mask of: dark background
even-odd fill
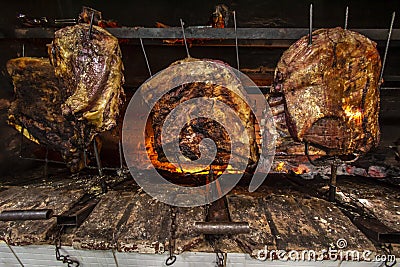
[[[349,6],[350,11],[349,22],[349,27],[356,28],[387,28],[393,11],[400,11],[400,1],[390,1],[386,0],[380,1],[305,1],[301,0],[293,1],[288,0],[272,1],[249,0],[245,1],[207,1],[203,0],[189,1],[178,0],[168,1],[155,0],[149,1],[104,1],[40,0],[33,1],[23,0],[18,1],[2,1],[0,13],[0,28],[3,33],[12,33],[15,15],[20,12],[34,16],[45,16],[51,18],[72,18],[78,15],[82,6],[88,6],[102,11],[104,17],[118,20],[124,26],[138,26],[153,27],[157,20],[170,25],[179,25],[180,17],[189,25],[200,25],[206,22],[215,5],[221,3],[225,4],[237,13],[238,26],[265,26],[274,21],[284,23],[292,27],[308,27],[308,12],[310,3],[314,4],[314,27],[326,27],[343,26],[345,7]]]
[[[344,26],[345,7],[349,5],[349,28],[373,28],[388,29],[393,11],[397,11],[398,17],[395,23],[395,28],[400,28],[400,1],[291,1],[287,0],[277,1],[234,1],[230,0],[224,1],[163,1],[159,0],[151,1],[105,1],[41,0],[33,1],[23,0],[21,1],[3,1],[0,10],[0,37],[0,71],[4,74],[0,78],[0,96],[10,92],[10,82],[5,78],[5,64],[10,58],[21,56],[23,44],[26,56],[47,57],[46,44],[51,42],[50,38],[46,40],[40,39],[20,40],[13,39],[16,25],[16,15],[22,13],[32,17],[63,18],[77,18],[83,6],[89,6],[102,12],[103,18],[116,20],[121,25],[126,26],[155,27],[156,21],[172,26],[179,26],[179,18],[185,20],[185,26],[205,25],[217,4],[224,3],[232,10],[236,10],[238,27],[308,27],[309,19],[309,4],[313,3],[313,28]],[[138,40],[131,40],[130,45],[121,44],[125,66],[126,81],[129,86],[148,76],[146,67],[141,50],[138,46]],[[240,51],[241,68],[256,68],[260,66],[274,68],[280,56],[286,48],[255,49],[242,47]],[[156,45],[148,40],[144,40],[150,63],[153,72],[159,71],[178,59],[185,57],[185,50],[182,46],[168,47]],[[236,65],[235,47],[193,47],[190,52],[193,57],[204,57],[222,60],[232,65]],[[385,75],[399,75],[400,61],[396,58],[400,57],[399,49],[400,43],[392,42]],[[378,42],[378,48],[383,55],[385,42]],[[233,25],[231,18],[229,27]]]

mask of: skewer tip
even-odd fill
[[[313,5],[311,2],[310,6],[309,15],[309,45],[313,44],[312,43],[312,33],[313,25],[312,27],[313,17]]]

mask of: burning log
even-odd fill
[[[376,48],[376,44],[361,34],[340,28],[322,29],[313,32],[311,46],[306,35],[291,46],[282,56],[276,68],[273,87],[273,91],[283,93],[285,100],[285,111],[286,119],[291,135],[298,141],[307,142],[324,150],[329,154],[343,155],[360,152],[365,153],[378,144],[380,132],[378,123],[379,103],[379,76],[381,68],[380,56]]]

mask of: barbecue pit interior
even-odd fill
[[[171,3],[156,0],[151,2],[123,2],[43,1],[39,4],[8,2],[0,20],[0,88],[0,240],[13,248],[21,245],[54,244],[59,225],[65,225],[60,234],[63,245],[76,249],[159,254],[172,261],[174,255],[186,252],[245,253],[254,258],[264,245],[280,249],[322,248],[336,242],[340,235],[348,235],[349,248],[360,249],[364,246],[379,254],[383,243],[393,244],[390,252],[400,257],[399,234],[400,154],[400,19],[395,17],[389,41],[388,36],[393,11],[400,12],[400,3],[371,1],[360,4],[343,1],[320,1],[313,3],[310,14],[310,3],[306,1],[270,3],[255,0],[214,3],[180,1]],[[195,82],[172,88],[157,101],[149,114],[137,114],[136,119],[145,125],[145,131],[139,128],[124,129],[124,120],[131,100],[142,85],[170,66],[197,61],[211,61],[238,69],[257,86],[241,83],[235,73],[220,73],[237,91],[207,82]],[[239,129],[228,113],[222,114],[223,123],[201,117],[190,121],[189,112],[174,115],[176,120],[187,121],[178,135],[166,135],[165,143],[178,139],[181,155],[169,162],[161,142],[162,124],[176,107],[196,96],[221,100],[238,114],[250,140],[238,154],[247,164],[242,174],[234,164],[228,163],[232,155],[231,138],[223,125],[229,125],[241,137]],[[243,174],[237,185],[226,196],[217,190],[220,198],[211,203],[197,207],[175,207],[167,205],[148,195],[134,179],[145,178],[153,168],[171,183],[188,187],[209,185],[223,175]],[[215,160],[204,169],[181,170],[182,157],[195,161],[202,156],[202,139],[213,139],[217,151]],[[53,209],[56,218],[47,218],[43,226],[37,221],[1,221],[3,211],[37,210]],[[147,88],[141,105],[149,105],[153,96],[182,74],[158,82],[161,88]],[[255,172],[265,174],[266,179],[254,193],[248,190]],[[252,111],[249,104],[256,102],[259,89],[269,109]],[[270,144],[274,137],[273,160],[262,158],[261,148]],[[123,141],[143,136],[139,143],[124,150]],[[49,217],[50,212],[34,215]],[[71,216],[78,220],[68,225]],[[126,158],[134,159],[133,166]]]

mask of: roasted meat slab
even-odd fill
[[[308,35],[301,38],[285,51],[277,65],[274,78],[273,91],[283,93],[285,101],[285,110],[287,123],[291,134],[296,140],[308,142],[327,151],[331,154],[348,154],[367,151],[378,144],[380,134],[378,121],[379,105],[379,76],[381,68],[380,57],[374,42],[359,33],[340,28],[318,29],[312,33],[312,44],[308,45]]]
[[[215,142],[217,150],[217,154],[212,164],[214,170],[220,170],[226,168],[231,154],[231,140],[229,135],[222,125],[228,125],[238,139],[239,147],[239,158],[244,158],[246,163],[250,166],[258,162],[259,154],[255,136],[255,117],[250,108],[245,101],[249,101],[241,92],[243,89],[239,79],[231,71],[217,72],[213,71],[213,67],[212,63],[206,64],[210,61],[204,61],[203,68],[194,69],[189,71],[192,75],[195,71],[211,73],[216,76],[214,80],[223,79],[230,86],[227,88],[223,86],[207,82],[196,82],[184,84],[175,88],[171,85],[175,79],[181,79],[181,76],[186,75],[188,71],[182,63],[200,61],[202,60],[191,58],[172,63],[177,66],[174,79],[170,77],[164,77],[156,76],[153,84],[158,85],[153,87],[149,87],[148,91],[144,91],[145,100],[149,100],[153,95],[157,95],[159,88],[174,88],[162,96],[155,104],[149,116],[151,123],[151,129],[154,134],[154,141],[151,143],[149,151],[154,151],[157,156],[152,158],[153,165],[162,169],[168,169],[168,165],[162,164],[167,162],[163,149],[161,139],[161,134],[166,117],[176,108],[181,105],[186,101],[197,98],[206,98],[215,101],[221,101],[233,110],[243,124],[247,132],[249,139],[248,143],[244,140],[242,132],[239,127],[234,121],[230,114],[216,108],[219,119],[218,121],[212,119],[205,116],[190,120],[188,114],[184,112],[177,112],[174,116],[174,120],[179,122],[184,121],[185,125],[178,136],[166,132],[164,143],[168,148],[168,143],[179,137],[180,150],[184,156],[192,160],[198,159],[201,155],[199,144],[202,139],[207,138],[211,139]],[[191,105],[189,113],[197,114],[209,108],[201,104]],[[246,155],[246,148],[250,155]]]
[[[20,131],[25,128],[24,135],[35,142],[45,145],[54,150],[60,151],[71,171],[76,172],[85,167],[81,154],[86,149],[97,134],[110,129],[116,125],[124,95],[122,86],[124,79],[122,72],[123,68],[118,40],[102,28],[94,26],[90,35],[89,32],[89,25],[80,24],[58,30],[52,43],[49,47],[49,53],[50,59],[22,58],[10,60],[7,65],[7,69],[13,80],[16,97],[10,109],[8,122]]]
[[[52,43],[49,47],[49,53],[51,61],[55,68],[55,73],[65,87],[65,91],[63,95],[64,102],[61,108],[64,116],[80,121],[84,121],[93,129],[88,141],[90,142],[94,134],[103,131],[108,130],[115,126],[116,122],[124,96],[122,85],[124,81],[123,72],[123,66],[120,49],[118,43],[118,39],[105,30],[94,25],[90,35],[89,30],[90,26],[85,24],[80,24],[70,27],[66,27],[55,32],[55,37]]]
[[[82,168],[79,153],[77,149],[79,146],[79,136],[76,130],[75,122],[66,120],[61,111],[61,105],[63,102],[61,96],[62,89],[55,75],[53,66],[50,64],[49,59],[23,57],[7,61],[7,70],[13,81],[15,94],[15,99],[10,106],[8,123],[24,134],[27,138],[33,141],[47,146],[55,150],[60,151],[63,157],[72,171],[76,171]]]

